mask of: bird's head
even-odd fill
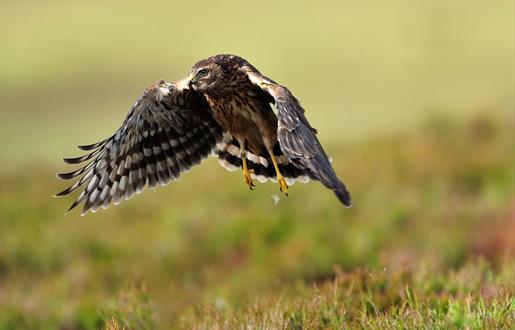
[[[219,88],[223,76],[224,76],[222,67],[214,62],[203,62],[205,63],[198,62],[195,66],[191,68],[190,73],[189,82],[189,86],[194,89],[198,92],[204,93],[208,93]]]
[[[239,72],[236,68],[241,65],[242,58],[232,55],[217,55],[197,62],[190,70],[190,74],[188,78],[186,78],[189,86],[198,92],[213,95],[220,95],[226,92],[231,92],[240,80],[237,76]]]

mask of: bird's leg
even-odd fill
[[[255,187],[249,171],[247,166],[246,155],[246,151],[243,146],[243,148],[241,150],[242,170],[242,172],[244,179],[245,183],[249,186],[250,190],[253,190]]]
[[[277,161],[273,152],[269,152],[270,155],[276,172],[277,181],[279,185],[280,189],[281,192],[288,196],[288,186],[283,176],[280,172],[278,166]]]

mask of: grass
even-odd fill
[[[179,320],[179,327],[193,329],[336,329],[342,328],[371,329],[465,329],[511,329],[515,323],[515,312],[514,267],[507,264],[496,272],[483,260],[468,263],[456,270],[444,272],[421,265],[415,269],[407,267],[392,272],[386,268],[379,271],[361,268],[347,272],[337,269],[334,279],[311,285],[302,284],[297,286],[287,294],[277,295],[256,301],[252,301],[242,306],[234,306],[222,300],[192,308]],[[148,298],[144,289],[133,288],[121,298],[121,305],[106,311],[105,315],[114,315],[106,321],[106,330],[130,329],[153,329],[155,325],[153,310],[149,306]]]
[[[403,328],[408,329],[511,329],[515,324],[515,311],[514,268],[506,263],[505,268],[497,269],[497,274],[483,261],[479,260],[465,265],[456,270],[448,271],[436,270],[420,264],[416,269],[405,267],[391,272],[387,267],[381,270],[360,268],[350,271],[337,270],[334,279],[311,285],[303,284],[297,286],[287,294],[276,295],[255,301],[250,301],[242,306],[235,306],[223,300],[191,308],[179,321],[180,328],[205,329],[338,329],[344,328],[371,329]],[[113,312],[117,315],[107,322],[107,327],[122,324],[128,328],[140,329],[153,327],[151,310],[146,309],[144,292],[140,291],[136,293],[143,302],[135,301],[131,311],[122,315],[117,311]],[[137,326],[132,326],[137,322],[144,322]]]
[[[338,148],[329,146],[337,171],[348,182],[356,203],[352,209],[342,208],[332,194],[316,183],[291,186],[290,196],[274,207],[271,195],[278,193],[274,184],[260,185],[253,193],[246,190],[237,174],[227,173],[212,161],[186,175],[183,179],[155,192],[147,192],[117,207],[85,217],[73,213],[65,217],[63,213],[70,200],[55,200],[48,197],[63,185],[51,176],[54,169],[42,167],[35,171],[29,167],[3,173],[1,191],[2,252],[0,256],[0,287],[2,291],[0,324],[7,329],[97,329],[105,326],[127,328],[206,328],[242,328],[248,326],[307,328],[321,323],[332,329],[343,322],[350,328],[399,327],[454,328],[513,327],[514,265],[513,165],[515,157],[510,122],[484,113],[465,124],[439,117],[410,132],[392,136],[380,136]]]

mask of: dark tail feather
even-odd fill
[[[346,207],[352,207],[352,202],[350,194],[346,188],[345,184],[339,180],[327,157],[324,152],[312,158],[308,159],[305,158],[301,159],[296,159],[300,166],[307,168],[310,170],[312,176],[334,192],[338,198]]]
[[[342,203],[347,207],[352,207],[352,200],[350,194],[347,190],[344,184],[340,182],[342,184],[341,185],[340,189],[333,190],[335,194]]]
[[[331,166],[329,173],[325,173],[321,176],[320,180],[325,186],[334,191],[339,200],[347,207],[352,207],[352,200],[350,194],[346,188],[345,184],[339,180]],[[329,176],[329,178],[326,177]]]
[[[331,168],[329,173],[324,173],[317,178],[328,188],[332,190],[340,201],[347,207],[352,207],[352,200],[350,194],[346,188],[345,184],[338,179],[333,169]]]

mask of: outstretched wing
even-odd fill
[[[223,131],[213,118],[204,97],[189,89],[179,90],[176,85],[162,81],[157,85],[151,85],[135,103],[120,128],[110,137],[98,143],[78,147],[90,153],[80,157],[63,159],[68,164],[82,164],[81,168],[71,172],[58,174],[59,178],[66,180],[81,177],[79,181],[55,196],[64,196],[69,194],[83,186],[85,187],[69,209],[70,211],[84,201],[82,215],[89,210],[94,212],[100,207],[107,208],[111,202],[117,204],[123,199],[128,199],[148,186],[164,185],[179,177],[181,173],[188,170],[210,154],[217,143],[222,139]]]
[[[246,73],[250,81],[266,93],[267,98],[271,97],[270,101],[275,104],[278,114],[278,127],[277,136],[281,150],[290,160],[293,163],[300,168],[309,170],[310,176],[322,182],[325,186],[334,191],[337,196],[344,205],[349,206],[352,204],[350,195],[342,181],[339,180],[334,171],[325,152],[316,136],[317,132],[309,123],[304,114],[305,110],[301,106],[299,102],[287,88],[278,84],[259,73],[256,69],[249,65],[242,68]]]

